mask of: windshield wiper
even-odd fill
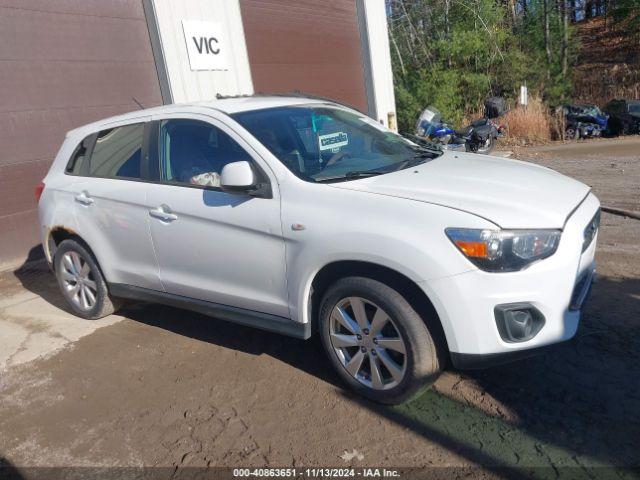
[[[411,168],[424,163],[428,161],[438,157],[440,155],[435,155],[433,151],[424,148],[415,149],[415,154],[409,159],[399,162],[398,167],[393,171],[399,171],[404,169]],[[437,153],[441,154],[442,150]]]
[[[350,171],[345,174],[345,178],[359,178],[380,175],[388,173],[390,172],[388,171],[371,170],[368,170],[364,171]]]
[[[332,177],[328,177],[314,180],[318,183],[329,182],[355,179],[360,178],[364,178],[390,173],[390,171],[370,170],[364,170],[362,171],[350,171],[343,175]]]

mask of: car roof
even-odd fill
[[[229,115],[246,111],[258,110],[279,107],[315,104],[332,104],[339,107],[339,103],[324,98],[306,96],[266,95],[241,95],[228,97],[220,96],[213,100],[164,105],[150,108],[144,108],[134,111],[110,117],[79,127],[68,132],[67,136],[72,135],[86,135],[112,126],[119,123],[125,123],[152,115],[183,112],[186,110],[208,108],[222,112]]]

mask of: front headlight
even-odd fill
[[[551,256],[557,249],[561,235],[561,230],[493,230],[448,228],[445,232],[448,237],[461,252],[473,263],[483,270],[493,272],[510,272],[522,270],[534,262]]]

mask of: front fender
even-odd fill
[[[353,190],[333,188],[329,186],[292,182],[282,185],[282,220],[286,253],[288,296],[291,319],[301,322],[309,321],[309,295],[314,278],[325,265],[341,261],[355,261],[371,263],[391,269],[403,275],[416,283],[445,277],[476,269],[450,242],[443,231],[452,225],[473,228],[492,228],[492,223],[472,214],[433,204]]]
[[[346,251],[340,250],[332,251],[328,248],[316,252],[313,248],[307,248],[297,254],[295,259],[287,259],[288,267],[288,280],[291,318],[296,321],[305,323],[309,321],[311,287],[316,276],[325,267],[336,262],[353,261],[367,263],[388,268],[397,272],[417,283],[422,281],[419,271],[408,266],[397,258],[391,258],[379,252],[371,251]],[[386,241],[388,247],[400,249],[409,255],[414,254],[420,254],[410,245]]]

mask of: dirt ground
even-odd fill
[[[515,157],[537,162],[578,179],[592,186],[602,203],[613,207],[635,211],[640,211],[640,135],[620,138],[588,140],[568,143],[559,143],[543,147],[515,150]]]
[[[478,372],[445,371],[432,391],[401,407],[381,407],[348,393],[329,368],[318,341],[303,342],[156,305],[137,305],[93,328],[58,309],[63,304],[52,277],[42,265],[31,265],[0,275],[0,325],[24,329],[23,340],[11,355],[6,354],[0,369],[0,464],[11,465],[28,478],[26,466],[167,466],[173,474],[188,466],[426,467],[428,473],[445,471],[449,477],[570,478],[640,478],[640,303],[640,221],[604,213],[597,256],[599,277],[575,339],[552,349],[548,354]],[[640,140],[634,139],[612,143],[596,142],[518,151],[516,155],[556,169],[592,185],[604,204],[640,211]],[[503,466],[516,468],[504,474]]]

